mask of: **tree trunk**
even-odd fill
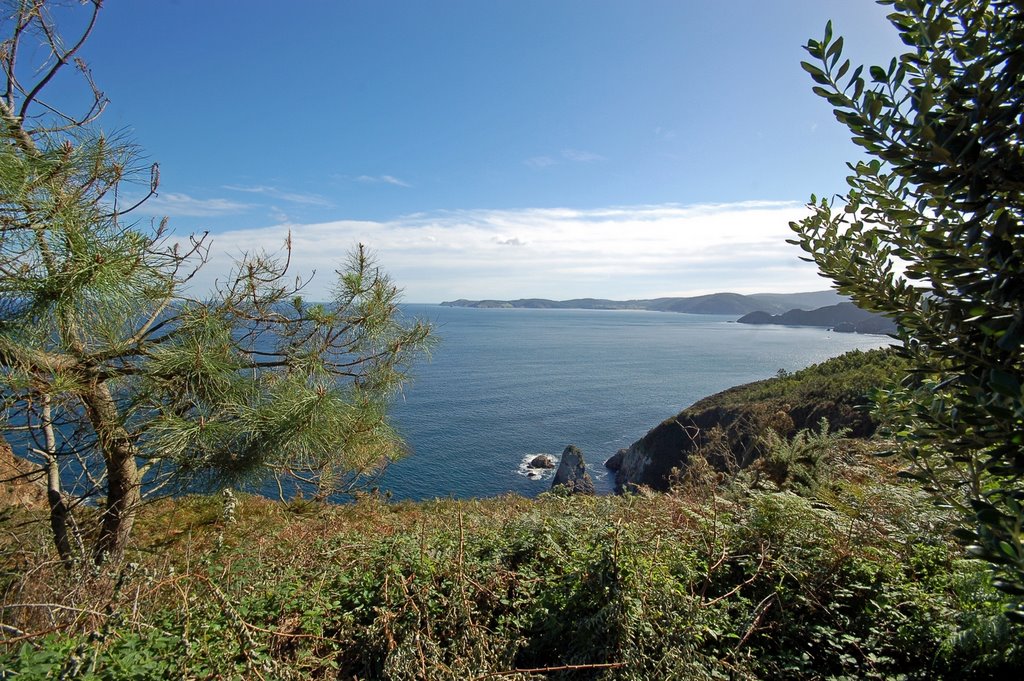
[[[42,396],[42,426],[45,442],[45,453],[44,453],[48,503],[50,512],[50,523],[56,548],[61,561],[69,565],[74,558],[67,527],[68,509],[62,493],[59,469],[56,453],[56,440],[52,417],[51,397],[48,393]]]
[[[96,432],[105,462],[107,475],[107,502],[102,517],[100,533],[93,551],[94,562],[118,561],[122,558],[141,500],[141,481],[136,459],[137,449],[131,435],[124,426],[116,403],[107,385],[101,382],[95,382],[81,396],[90,420]]]
[[[141,500],[139,475],[135,457],[135,446],[126,440],[127,446],[119,445],[111,451],[104,450],[107,470],[107,505],[103,513],[100,534],[94,549],[94,559],[97,564],[110,560],[119,561],[122,557],[128,541]]]
[[[48,486],[47,495],[50,511],[50,524],[59,558],[64,564],[72,564],[74,556],[69,537],[67,525],[68,511],[64,498],[59,489],[54,489],[50,484],[52,477],[49,464],[47,470],[47,476]]]

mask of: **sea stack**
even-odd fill
[[[584,494],[595,494],[595,488],[586,468],[582,453],[575,445],[568,445],[563,453],[552,483],[552,489],[560,485],[566,486],[571,493]]]

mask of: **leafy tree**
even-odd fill
[[[971,552],[991,562],[1001,588],[1019,598],[1024,592],[1024,406],[1022,399],[1022,345],[1024,341],[1024,146],[1024,3],[1017,0],[881,0],[893,10],[888,18],[910,50],[884,67],[854,68],[842,57],[843,42],[827,24],[823,40],[810,40],[805,48],[816,62],[802,64],[815,82],[814,91],[827,100],[869,158],[850,164],[849,191],[837,201],[811,199],[812,216],[792,225],[800,245],[841,292],[849,295],[861,306],[895,318],[904,350],[916,370],[898,388],[878,393],[879,408],[893,418],[901,448],[938,499],[962,511]],[[1015,605],[1014,617],[1024,620],[1024,606]]]
[[[282,484],[309,486],[320,496],[346,489],[403,451],[385,416],[388,399],[402,383],[411,360],[428,345],[428,325],[402,322],[397,306],[399,291],[360,246],[339,273],[329,304],[308,304],[298,297],[304,282],[287,280],[289,245],[279,255],[247,254],[208,298],[195,297],[187,286],[209,251],[207,235],[176,240],[165,227],[131,220],[131,212],[158,190],[158,166],[145,167],[133,145],[94,126],[106,103],[78,52],[91,32],[102,3],[94,0],[76,8],[87,15],[73,43],[62,40],[45,0],[24,0],[7,5],[0,59],[5,80],[0,103],[0,388],[9,415],[4,433],[42,467],[48,485],[52,525],[59,554],[69,561],[77,534],[68,530],[73,506],[96,493],[106,495],[93,553],[97,561],[122,555],[141,499],[175,481],[215,485],[245,477],[261,480],[274,473]],[[52,83],[75,74],[90,95],[79,116],[44,98]],[[145,189],[140,201],[127,199],[142,174]],[[72,7],[61,7],[62,19],[76,20]],[[23,64],[22,54],[42,59]]]

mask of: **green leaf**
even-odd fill
[[[964,528],[957,528],[951,534],[956,538],[966,542],[978,542],[978,535],[975,531]]]
[[[836,40],[828,49],[826,53],[826,59],[832,58],[833,62],[837,61],[842,52],[843,46],[843,37],[839,36]]]
[[[1020,557],[1018,550],[1012,545],[1005,541],[1001,541],[998,546],[1001,552],[1007,557],[1014,560],[1018,560]]]
[[[989,379],[989,383],[994,391],[1002,395],[1010,397],[1020,397],[1021,393],[1021,384],[1017,377],[1009,373],[999,369],[994,369],[990,372]]]
[[[818,67],[806,62],[801,62],[801,67],[810,74],[813,80],[818,83],[824,85],[829,85],[830,82],[823,70]]]
[[[1018,608],[1020,606],[1014,606],[1004,611],[1005,616],[1010,620],[1018,624],[1024,624],[1024,610]]]

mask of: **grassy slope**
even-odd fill
[[[53,562],[44,516],[0,514],[1,678],[167,679],[503,679],[908,678],[993,677],[1024,665],[1024,650],[1009,628],[983,565],[962,559],[963,551],[949,540],[950,519],[872,450],[885,445],[807,430],[788,438],[768,434],[765,453],[748,468],[727,474],[716,471],[714,442],[689,454],[687,473],[666,493],[594,498],[546,494],[535,500],[511,496],[494,499],[391,504],[370,496],[350,505],[282,504],[244,496],[234,510],[219,496],[164,500],[143,509],[126,566],[97,570],[85,565],[66,569]],[[765,413],[806,404],[833,411],[898,370],[890,356],[862,352],[788,376],[720,393],[693,407],[728,412],[758,404]]]
[[[857,446],[826,436],[813,441],[819,455],[810,487],[753,474],[729,482],[699,466],[670,494],[601,498],[557,496],[388,504],[372,497],[344,507],[276,503],[244,496],[230,523],[219,498],[191,498],[154,504],[142,513],[131,558],[139,567],[93,574],[87,567],[66,571],[46,561],[44,526],[27,526],[17,542],[7,536],[3,621],[8,626],[0,667],[10,678],[44,679],[75,667],[79,678],[593,679],[890,677],[939,678],[971,665],[979,678],[1024,660],[1009,638],[982,565],[961,560],[959,549],[946,542],[946,519],[877,460],[865,459]]]
[[[784,409],[791,417],[796,429],[812,427],[824,416],[836,427],[850,428],[853,435],[871,435],[877,426],[871,420],[867,395],[872,389],[879,388],[906,373],[907,363],[890,350],[872,350],[867,351],[854,351],[795,372],[733,388],[703,399],[686,409],[683,413],[697,414],[709,410],[749,410],[752,405],[763,405],[764,409]]]
[[[693,451],[699,448],[718,450],[712,461],[720,470],[736,464],[744,466],[763,453],[767,436],[774,430],[792,438],[800,430],[817,427],[822,418],[827,419],[834,430],[845,429],[854,437],[872,436],[877,426],[867,407],[867,393],[906,373],[906,363],[890,350],[854,351],[793,373],[735,387],[700,400],[652,429],[626,451],[616,478],[618,488],[623,489],[631,482],[660,490],[666,490],[675,469],[685,468]]]

